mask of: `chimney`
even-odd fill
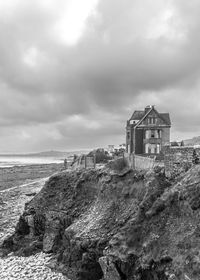
[[[145,116],[150,109],[151,111],[152,106],[149,105],[145,107]]]

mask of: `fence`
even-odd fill
[[[125,159],[127,160],[129,167],[138,170],[148,170],[153,169],[153,168],[155,164],[155,158],[150,158],[137,155],[131,154],[127,154],[127,152],[124,156]]]
[[[96,166],[96,161],[95,156],[86,156],[85,159],[85,168],[95,168]]]
[[[125,153],[124,156],[124,158],[127,162],[129,167],[133,169],[140,170],[149,170],[153,168],[155,164],[155,158],[150,158],[132,154],[129,154]],[[96,160],[95,156],[90,156],[80,155],[73,164],[72,168],[75,169],[83,169],[96,168]]]
[[[73,164],[72,167],[74,169],[84,169],[95,168],[96,166],[96,160],[95,156],[88,156],[82,155],[80,156],[79,156]]]
[[[154,167],[155,159],[155,158],[142,157],[142,156],[135,155],[135,169],[142,170],[148,170],[153,168]]]

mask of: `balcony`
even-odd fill
[[[143,139],[143,143],[145,144],[149,144],[147,143],[152,144],[161,144],[162,143],[162,139],[160,138],[149,138],[147,139]]]

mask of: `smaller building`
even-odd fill
[[[110,153],[113,153],[114,151],[114,147],[116,146],[112,145],[108,145],[108,149],[106,150]]]
[[[121,154],[125,152],[126,150],[126,144],[121,144],[119,145],[108,145],[107,151],[109,154],[109,155],[113,156],[115,154],[120,154],[121,152]]]
[[[170,133],[171,123],[169,113],[160,113],[156,110],[154,106],[148,106],[143,110],[135,111],[131,117],[127,122],[126,131],[126,153],[133,153],[143,155],[157,155],[161,152],[164,145],[170,143]]]

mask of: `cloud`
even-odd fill
[[[173,124],[172,137],[177,138],[190,136],[198,133],[199,120],[200,114],[198,109],[199,95],[199,82],[200,62],[199,53],[200,41],[198,36],[200,24],[198,12],[200,7],[199,1],[173,0],[166,1],[162,0],[121,0],[88,0],[83,2],[76,0],[39,0],[34,1],[16,0],[0,1],[0,123],[2,130],[2,136],[0,142],[1,149],[6,151],[6,145],[1,143],[9,143],[11,150],[40,150],[48,148],[61,148],[99,146],[107,143],[124,141],[124,130],[126,121],[135,109],[140,109],[149,104],[156,104],[158,110],[170,112]],[[14,144],[10,133],[11,129],[17,136]]]

